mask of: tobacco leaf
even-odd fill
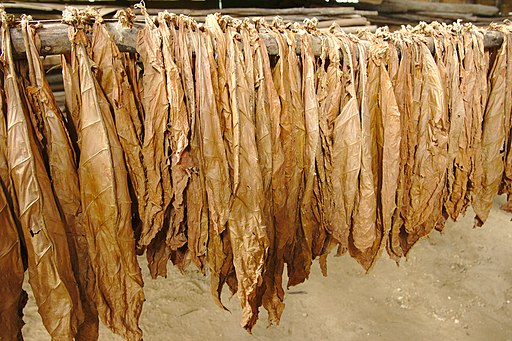
[[[228,26],[226,30],[228,45],[228,57],[226,66],[231,103],[234,151],[233,152],[233,161],[232,198],[228,222],[229,234],[232,247],[233,259],[238,285],[238,294],[242,307],[242,320],[241,325],[249,331],[255,323],[258,315],[258,298],[262,289],[263,267],[267,256],[268,240],[265,227],[262,220],[262,212],[264,197],[261,171],[258,164],[255,126],[251,110],[250,93],[243,66],[244,62],[239,34],[234,27]]]
[[[472,123],[472,114],[465,104],[471,101],[471,97],[464,97],[472,94],[471,84],[474,84],[474,79],[470,79],[474,74],[474,70],[468,70],[464,78],[464,65],[471,67],[471,54],[463,45],[460,24],[455,24],[450,28],[433,22],[432,29],[426,33],[434,38],[435,60],[443,82],[445,97],[445,103],[449,121],[448,140],[448,154],[447,181],[444,202],[445,217],[437,223],[436,229],[441,230],[444,226],[444,219],[450,216],[452,220],[456,220],[460,213],[466,210],[469,203],[468,183],[471,170],[471,157],[470,138],[468,134],[471,130]],[[470,93],[463,94],[463,90]],[[469,55],[465,57],[467,51]]]
[[[323,274],[327,275],[326,257],[332,247],[335,234],[339,239],[341,224],[335,224],[332,216],[334,188],[332,176],[333,163],[332,159],[333,151],[333,122],[339,114],[341,109],[341,99],[348,73],[344,73],[342,63],[340,59],[341,51],[341,46],[337,38],[328,32],[322,42],[322,49],[321,62],[317,70],[317,96],[319,108],[319,114],[320,144],[316,159],[316,170],[319,178],[318,187],[315,191],[315,195],[318,199],[322,227],[318,235],[313,241],[313,255],[321,255],[320,263]]]
[[[133,122],[136,127],[137,136],[140,141],[143,141],[144,132],[143,129],[144,116],[145,118],[142,102],[142,96],[143,92],[142,83],[142,79],[141,75],[142,71],[139,65],[140,60],[137,53],[122,53],[122,60],[126,73],[129,82],[133,91],[133,94],[137,108],[136,114],[138,114],[138,118],[133,120]],[[131,113],[132,115],[135,113]]]
[[[357,56],[357,65],[354,61],[354,66],[356,70],[357,79],[355,84],[357,91],[358,110],[360,117],[361,140],[360,149],[360,168],[358,186],[356,194],[354,210],[352,217],[353,221],[349,238],[349,252],[364,268],[368,270],[374,257],[374,246],[378,247],[381,236],[382,222],[377,220],[377,194],[379,183],[379,176],[378,171],[382,164],[382,155],[378,145],[384,134],[380,131],[381,119],[375,112],[370,112],[369,93],[368,89],[367,54],[365,48],[359,44],[355,45],[351,44],[349,48],[352,50],[352,57]]]
[[[93,27],[93,33],[91,41],[91,56],[98,69],[97,76],[98,81],[109,103],[114,116],[115,128],[124,153],[129,179],[134,191],[138,217],[145,217],[146,193],[146,185],[147,181],[142,156],[141,123],[133,89],[129,81],[123,62],[122,55],[113,39],[107,30],[104,24],[96,23]]]
[[[2,272],[3,282],[0,291],[1,302],[0,305],[0,317],[2,321],[2,328],[0,331],[0,338],[7,340],[22,340],[21,328],[24,326],[23,317],[23,309],[28,298],[26,293],[22,288],[24,273],[24,269],[21,251],[21,245],[16,224],[6,196],[4,190],[3,186],[0,186],[0,222],[1,226],[0,233],[0,271]]]
[[[23,102],[18,85],[18,76],[15,71],[8,23],[3,19],[3,26],[4,80],[7,113],[7,156],[12,181],[19,207],[19,218],[27,249],[29,279],[43,323],[53,339],[73,339],[83,318],[78,289],[72,270],[65,226],[56,203],[49,178],[44,164],[43,159],[28,117],[26,103]]]
[[[442,204],[445,188],[448,149],[447,145],[448,139],[447,110],[441,77],[432,55],[427,45],[419,41],[414,46],[413,62],[421,67],[415,68],[413,75],[413,102],[411,119],[417,126],[416,134],[412,134],[411,145],[415,145],[414,152],[414,166],[410,168],[411,174],[407,210],[404,215],[404,227],[401,238],[402,248],[406,254],[418,239],[430,233],[442,217]]]
[[[386,47],[386,54],[380,64],[380,88],[379,92],[382,130],[383,141],[382,146],[382,168],[378,170],[381,180],[381,185],[378,200],[381,212],[379,216],[382,221],[382,239],[380,249],[381,250],[387,245],[389,236],[392,226],[392,218],[397,209],[396,198],[400,168],[401,124],[401,115],[398,107],[396,95],[393,88],[392,77],[389,70],[394,67],[397,68],[398,61],[397,50],[392,44]]]
[[[140,340],[143,336],[138,324],[144,298],[142,277],[135,253],[135,244],[131,222],[131,203],[128,187],[128,179],[123,152],[118,138],[109,104],[93,72],[94,65],[87,52],[88,40],[83,31],[70,27],[70,38],[72,45],[72,54],[76,54],[79,71],[81,103],[80,114],[80,148],[79,177],[85,223],[91,259],[95,273],[97,291],[96,302],[100,318],[111,330],[129,340]]]
[[[149,18],[144,29],[139,31],[137,48],[144,66],[143,83],[144,92],[142,100],[145,114],[144,123],[144,139],[142,149],[144,165],[147,177],[147,200],[141,235],[139,242],[139,247],[148,246],[157,233],[163,228],[165,213],[170,202],[171,184],[169,165],[169,158],[168,143],[166,136],[169,113],[169,104],[167,100],[165,67],[162,52],[162,38],[159,30]],[[158,271],[152,266],[153,261],[148,258],[149,265],[153,277],[160,275],[165,275],[166,269]]]
[[[208,15],[205,21],[206,45],[213,92],[215,99],[215,105],[219,118],[220,132],[222,139],[223,147],[216,147],[226,155],[221,157],[225,159],[226,165],[220,168],[222,176],[228,176],[229,181],[221,186],[227,185],[227,189],[222,187],[222,192],[217,194],[213,193],[207,194],[215,200],[224,200],[221,206],[220,214],[216,214],[217,221],[212,221],[209,228],[207,259],[211,274],[211,290],[216,303],[226,310],[220,299],[223,286],[234,272],[233,257],[227,221],[229,214],[229,207],[231,200],[232,176],[232,125],[226,121],[231,117],[226,68],[227,54],[227,42],[224,33],[219,24],[220,16],[216,15]],[[222,199],[218,195],[222,193],[226,196]],[[231,288],[235,289],[231,280]],[[196,137],[201,135],[195,134]]]
[[[65,105],[66,127],[74,149],[76,160],[78,160],[80,152],[78,146],[79,113],[80,107],[80,97],[78,89],[79,89],[79,80],[77,72],[78,68],[72,66],[77,64],[76,56],[69,54],[67,55],[61,55],[61,61],[63,81],[65,96]]]
[[[330,178],[329,182],[332,187],[332,191],[327,208],[327,216],[332,227],[332,234],[333,240],[330,247],[338,244],[342,253],[349,248],[349,238],[352,228],[352,216],[354,211],[359,189],[359,175],[361,170],[362,144],[362,128],[357,93],[357,85],[354,43],[345,36],[337,36],[332,41],[335,45],[337,50],[341,50],[343,58],[341,66],[341,86],[340,109],[336,116],[328,117],[327,125],[331,130],[330,166],[326,172]]]
[[[11,340],[22,340],[21,329],[24,323],[22,319],[24,306],[27,299],[27,294],[22,288],[24,273],[24,267],[21,248],[22,248],[14,211],[11,204],[12,200],[10,196],[11,184],[7,159],[7,135],[5,109],[5,100],[3,88],[3,72],[0,72],[0,189],[0,271],[3,277],[3,282],[0,288],[0,319],[2,322],[2,327],[0,330],[0,339]]]
[[[512,102],[508,97],[511,96],[510,91],[512,87],[507,81],[507,67],[510,60],[509,51],[509,46],[512,42],[510,38],[510,34],[505,34],[503,43],[496,56],[488,78],[488,89],[489,93],[482,123],[481,158],[482,171],[481,176],[481,186],[474,193],[472,205],[476,215],[475,220],[475,226],[482,226],[486,220],[492,207],[493,199],[498,193],[504,170],[504,148],[506,134],[505,127],[505,121]]]
[[[187,237],[185,233],[185,194],[189,179],[189,173],[186,164],[183,162],[186,155],[189,142],[188,140],[190,129],[189,117],[187,110],[182,82],[179,70],[174,60],[175,58],[173,44],[177,44],[176,34],[174,28],[170,31],[165,15],[160,15],[158,20],[163,42],[162,49],[164,60],[166,78],[167,94],[170,109],[169,116],[169,133],[168,137],[171,151],[171,172],[172,194],[169,226],[167,231],[166,244],[175,252],[187,242]],[[180,31],[180,35],[185,33]],[[169,25],[173,26],[172,21]]]
[[[95,279],[89,254],[85,228],[83,225],[79,183],[73,148],[66,129],[63,116],[56,102],[45,75],[44,69],[38,53],[35,30],[26,20],[22,20],[22,31],[24,36],[29,73],[30,85],[27,89],[27,95],[32,111],[42,118],[45,133],[46,149],[46,155],[49,165],[51,181],[57,203],[63,215],[67,233],[71,259],[71,263],[78,285],[85,319],[78,329],[76,339],[81,340],[97,339],[99,323],[97,311],[95,305]]]
[[[501,184],[500,185],[499,194],[507,194],[507,201],[501,208],[506,211],[512,212],[512,116],[511,109],[512,101],[509,96],[512,85],[512,68],[507,63],[507,68],[506,81],[507,87],[505,95],[505,111],[504,124],[505,134],[504,157],[504,170]],[[501,30],[508,40],[507,51],[507,61],[510,61],[512,57],[512,47],[510,43],[511,27],[510,25],[506,26],[502,26]]]
[[[279,50],[279,57],[272,71],[272,78],[281,104],[278,122],[280,128],[276,132],[274,145],[283,151],[279,173],[274,173],[273,184],[274,195],[273,200],[275,227],[275,251],[274,272],[273,276],[275,289],[279,298],[284,299],[284,293],[282,282],[286,254],[291,252],[294,234],[294,230],[299,224],[298,207],[298,181],[300,177],[296,168],[295,157],[296,152],[292,137],[293,121],[291,117],[289,79],[289,67],[287,59],[292,48],[288,46],[284,34],[275,28],[272,32],[277,42]]]
[[[265,198],[263,209],[263,219],[269,241],[267,260],[265,266],[263,278],[265,289],[262,298],[262,304],[268,312],[268,325],[278,324],[284,308],[283,297],[279,296],[274,283],[275,261],[276,226],[273,215],[274,198],[283,195],[274,190],[280,175],[284,157],[279,139],[280,129],[279,121],[280,111],[280,101],[272,79],[271,65],[265,43],[260,37],[256,27],[248,25],[247,32],[254,56],[255,116],[256,137],[259,163],[262,175],[263,187]]]
[[[309,276],[312,261],[313,233],[317,230],[320,223],[316,205],[317,201],[314,195],[314,188],[316,188],[318,179],[316,175],[316,156],[320,142],[318,113],[319,109],[318,101],[316,96],[315,71],[315,58],[313,54],[311,38],[313,34],[308,33],[304,31],[299,31],[301,39],[302,73],[302,89],[303,115],[301,113],[299,130],[302,129],[302,122],[304,122],[305,141],[303,161],[304,169],[304,189],[299,202],[300,208],[300,226],[297,228],[293,262],[293,267],[288,269],[290,270],[288,286],[296,285],[305,281]]]
[[[329,43],[330,38],[329,34],[320,35],[321,43],[321,54],[317,62],[315,73],[315,80],[316,86],[315,93],[318,109],[318,139],[315,161],[315,171],[317,179],[313,188],[313,194],[316,205],[313,211],[318,222],[312,232],[312,258],[320,257],[320,263],[323,276],[327,275],[326,262],[324,247],[328,238],[328,230],[325,212],[325,198],[324,191],[326,187],[325,161],[328,156],[328,151],[326,147],[326,133],[327,111],[330,110],[326,105],[332,97],[338,100],[338,105],[333,107],[339,111],[339,82],[332,82],[333,71],[335,73],[339,64],[339,54],[337,50],[331,59],[329,56],[329,47],[333,48]]]
[[[370,205],[375,202],[376,211],[371,210],[370,219],[373,215],[375,222],[374,243],[365,251],[351,252],[365,269],[369,270],[378,258],[383,247],[387,244],[391,227],[392,216],[395,212],[396,204],[395,204],[399,172],[400,152],[400,115],[388,70],[388,63],[392,63],[397,59],[395,47],[379,39],[375,39],[370,45],[368,63],[368,96],[362,96],[362,101],[366,99],[368,103],[370,126],[372,171],[375,197],[371,197],[371,191],[367,191]],[[364,55],[361,51],[358,56]]]
[[[472,118],[473,122],[471,134],[471,143],[473,155],[471,167],[471,172],[469,176],[470,184],[470,192],[471,206],[474,203],[477,193],[481,192],[484,169],[482,147],[483,121],[490,92],[489,91],[488,77],[490,69],[490,56],[489,51],[484,50],[483,39],[483,35],[481,32],[480,35],[473,43],[475,46],[474,51],[475,67],[475,88],[474,95],[469,104],[472,110]]]

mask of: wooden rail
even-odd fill
[[[53,55],[66,53],[70,51],[70,43],[68,39],[68,25],[56,23],[48,23],[38,30],[41,43],[40,55]],[[126,28],[122,27],[115,22],[105,22],[106,27],[112,34],[121,51],[126,52],[134,52],[136,47],[137,37],[138,31],[144,27],[144,24],[137,23],[131,28]],[[25,48],[22,33],[20,28],[11,28],[11,35],[14,52],[14,56],[18,58],[24,58],[25,54]],[[490,31],[485,33],[484,42],[485,48],[492,48],[501,46],[503,39],[502,33],[497,31]],[[279,51],[277,43],[271,34],[261,33],[260,36],[264,40],[270,55],[277,55]],[[312,47],[315,56],[321,55],[321,39],[313,36]],[[297,53],[300,53],[300,40],[297,36]]]

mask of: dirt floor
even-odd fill
[[[231,313],[220,310],[210,298],[208,279],[191,270],[184,275],[171,268],[167,279],[150,280],[143,257],[139,259],[144,272],[146,300],[141,320],[145,340],[416,340],[512,340],[512,215],[499,211],[498,206],[505,202],[505,197],[499,197],[487,222],[482,229],[473,229],[473,214],[471,210],[458,223],[448,223],[443,234],[435,233],[419,242],[399,267],[385,255],[368,275],[355,261],[346,256],[329,259],[329,277],[323,278],[316,263],[308,282],[287,291],[286,306],[280,326],[267,328],[266,312],[262,311],[251,338],[239,325],[241,314],[237,298],[226,293],[224,300]],[[26,340],[49,340],[43,327],[30,292],[30,301],[25,310],[26,315],[23,333]],[[121,340],[102,327],[100,334],[100,340]]]

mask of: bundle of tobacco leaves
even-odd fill
[[[504,34],[503,44],[499,49],[484,50],[484,30],[469,24],[422,24],[392,33],[384,29],[352,36],[334,27],[320,31],[315,20],[291,24],[279,20],[241,20],[216,14],[207,16],[203,25],[183,15],[164,12],[153,18],[140,6],[146,22],[137,37],[136,54],[123,53],[97,11],[68,8],[62,17],[69,26],[70,53],[61,57],[67,112],[61,112],[46,78],[39,52],[38,27],[25,18],[17,23],[2,11],[2,64],[0,75],[0,271],[5,279],[0,294],[0,315],[4,323],[0,338],[20,339],[26,295],[21,286],[26,269],[44,324],[53,339],[97,340],[99,320],[127,340],[142,340],[139,319],[144,299],[143,282],[136,255],[146,254],[151,277],[166,276],[169,260],[182,271],[192,264],[210,277],[213,300],[224,309],[220,296],[225,285],[240,298],[243,327],[250,331],[256,322],[261,305],[268,311],[269,324],[278,324],[284,308],[284,286],[295,286],[308,279],[313,261],[318,258],[322,272],[327,275],[327,256],[335,249],[337,254],[349,253],[368,272],[385,249],[397,263],[422,238],[435,229],[442,230],[448,219],[455,220],[472,205],[478,227],[486,221],[495,195],[508,194],[504,210],[512,211],[512,28],[508,23],[490,27]],[[21,28],[27,58],[14,61],[10,32],[11,27]],[[131,27],[135,15],[129,10],[119,13],[120,25]],[[268,38],[276,43],[278,56],[268,56]]]

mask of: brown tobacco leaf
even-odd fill
[[[11,340],[22,340],[21,329],[24,323],[22,319],[24,313],[22,313],[27,297],[26,293],[22,288],[24,274],[24,270],[21,252],[21,245],[16,224],[3,187],[0,184],[0,269],[3,278],[0,290],[0,318],[2,321],[2,327],[0,331],[0,339]]]
[[[507,194],[508,200],[501,208],[506,211],[512,212],[512,114],[511,105],[512,100],[509,95],[512,87],[512,68],[507,62],[507,77],[506,75],[507,89],[505,95],[505,116],[504,121],[505,135],[504,158],[504,170],[499,193],[502,194]],[[512,46],[510,37],[512,33],[510,25],[502,27],[502,32],[505,34],[508,41],[507,50],[507,60],[510,61],[512,57]]]
[[[144,91],[142,99],[145,113],[144,124],[144,140],[142,148],[144,166],[147,176],[147,202],[143,219],[142,233],[139,242],[140,247],[147,246],[164,226],[165,213],[170,202],[171,188],[171,183],[168,159],[168,144],[166,136],[169,113],[169,104],[167,100],[165,67],[162,52],[162,38],[159,30],[149,18],[147,24],[139,33],[137,48],[144,66],[143,85]],[[159,271],[152,270],[152,276],[163,273]],[[148,257],[150,270],[154,262]]]
[[[331,249],[330,244],[334,244],[332,239],[340,238],[341,234],[340,229],[342,225],[333,223],[334,187],[332,179],[333,159],[333,133],[334,121],[339,114],[341,109],[341,100],[346,82],[345,77],[349,74],[343,72],[343,67],[340,58],[341,46],[337,38],[329,32],[323,40],[321,62],[317,70],[318,85],[317,86],[317,96],[319,108],[320,145],[316,160],[316,168],[319,180],[319,186],[315,193],[318,198],[320,210],[322,225],[319,236],[313,240],[313,255],[322,255],[321,264],[323,274],[326,275],[326,255]],[[328,63],[326,68],[327,59]]]
[[[489,90],[489,94],[482,123],[481,161],[482,166],[481,181],[481,187],[474,193],[472,204],[476,215],[475,220],[475,226],[482,226],[486,220],[492,207],[494,197],[498,194],[499,188],[505,168],[504,167],[505,148],[503,148],[506,141],[506,118],[510,117],[512,89],[512,84],[509,80],[508,73],[510,69],[509,65],[512,59],[512,48],[508,46],[512,43],[512,36],[505,27],[501,28],[505,31],[503,44],[498,52],[488,78]]]
[[[341,85],[340,110],[336,116],[328,117],[327,126],[331,129],[330,136],[332,146],[330,150],[330,164],[326,172],[330,178],[328,182],[332,188],[327,208],[327,218],[332,228],[332,234],[335,244],[339,244],[341,251],[347,250],[349,243],[349,235],[352,228],[352,218],[359,189],[359,175],[361,170],[362,144],[362,129],[359,106],[357,95],[357,84],[356,73],[357,69],[354,43],[347,38],[343,36],[332,40],[336,50],[342,50],[343,60],[341,67]]]
[[[183,154],[185,153],[189,143],[188,138],[190,130],[189,116],[187,110],[182,82],[179,70],[174,60],[175,58],[173,44],[176,44],[175,37],[171,33],[165,16],[161,14],[158,20],[163,43],[162,50],[164,61],[166,78],[167,94],[169,105],[169,140],[171,152],[171,171],[172,195],[169,226],[167,231],[166,242],[168,246],[175,252],[187,242],[187,237],[185,233],[185,193],[189,180],[189,176],[187,165],[183,163]],[[180,35],[185,33],[180,31]]]
[[[53,339],[73,339],[83,318],[78,289],[72,270],[65,227],[55,200],[50,181],[38,146],[27,115],[26,103],[23,102],[18,85],[12,54],[12,50],[8,25],[3,20],[3,45],[5,78],[4,82],[7,108],[7,153],[11,179],[15,189],[20,211],[19,218],[27,248],[29,279],[44,325]]]
[[[391,224],[391,230],[389,234],[387,245],[388,254],[397,262],[403,256],[403,252],[400,242],[400,232],[403,225],[403,213],[408,210],[408,199],[411,177],[411,168],[414,164],[414,149],[413,136],[415,136],[417,127],[413,123],[411,117],[411,112],[413,104],[412,96],[413,94],[413,69],[412,55],[415,44],[404,41],[400,38],[396,44],[400,47],[401,55],[400,61],[396,72],[394,86],[394,91],[396,95],[397,105],[400,112],[401,141],[400,146],[400,160],[397,191],[396,196],[396,204],[398,209],[394,213]]]
[[[197,112],[199,113],[199,121],[195,121],[199,126],[199,131],[202,137],[200,147],[202,158],[202,168],[204,172],[206,190],[208,201],[209,218],[213,228],[214,233],[219,234],[223,232],[228,221],[231,195],[231,185],[226,154],[222,134],[219,115],[216,104],[211,75],[211,66],[209,61],[205,35],[200,34],[196,42],[196,82],[197,86],[196,93]]]
[[[302,86],[302,72],[300,60],[295,52],[296,48],[295,32],[287,29],[284,34],[288,47],[288,52],[286,60],[288,64],[288,77],[287,86],[288,92],[289,110],[287,119],[281,119],[282,127],[284,132],[286,125],[289,130],[288,140],[283,140],[283,146],[288,149],[289,161],[295,164],[290,164],[293,175],[287,185],[291,186],[290,191],[291,196],[287,204],[291,208],[293,203],[291,220],[289,221],[291,228],[292,239],[285,254],[285,260],[287,264],[287,268],[288,280],[287,287],[293,286],[303,282],[305,277],[304,268],[305,264],[310,262],[301,250],[304,246],[304,235],[301,220],[301,201],[304,194],[305,184],[306,148],[306,132],[305,111]]]
[[[381,180],[381,185],[377,200],[380,201],[380,208],[381,212],[379,216],[382,221],[382,239],[380,249],[381,251],[387,244],[392,225],[392,218],[397,209],[396,202],[396,197],[400,167],[401,124],[401,117],[393,87],[392,80],[389,70],[398,67],[398,59],[396,47],[389,44],[386,48],[386,55],[379,65],[380,73],[380,84],[379,97],[381,101],[380,107],[381,117],[381,131],[383,143],[381,143],[382,147],[382,167],[379,171]]]
[[[233,195],[228,223],[229,233],[233,250],[233,261],[238,282],[238,295],[241,301],[243,312],[241,325],[250,331],[257,319],[258,313],[258,298],[262,289],[263,267],[267,256],[268,240],[265,227],[262,220],[262,212],[264,196],[261,172],[258,164],[257,149],[255,138],[255,126],[250,108],[250,93],[243,67],[244,61],[238,33],[233,26],[226,29],[228,44],[228,57],[227,61],[228,83],[231,102],[234,150],[233,148]]]
[[[29,25],[27,20],[22,20],[22,29],[27,50],[27,63],[29,67],[30,86],[27,90],[29,101],[33,111],[40,115],[44,126],[47,157],[49,164],[52,183],[57,203],[64,217],[73,270],[79,287],[84,315],[84,321],[79,327],[76,337],[77,340],[98,339],[98,314],[94,303],[95,295],[95,279],[88,251],[88,246],[85,227],[83,226],[79,182],[75,161],[75,157],[70,139],[67,133],[62,114],[56,103],[45,75],[44,69],[37,50],[35,29]]]
[[[375,115],[371,115],[368,99],[368,89],[367,54],[365,48],[361,44],[353,45],[351,43],[352,57],[357,56],[357,65],[354,61],[354,67],[357,71],[359,77],[356,81],[358,106],[361,123],[361,150],[360,169],[358,185],[358,189],[356,193],[356,200],[352,216],[353,222],[349,239],[349,249],[351,256],[355,258],[365,269],[369,269],[375,253],[372,249],[380,242],[381,232],[381,222],[377,220],[377,199],[376,195],[378,184],[378,167],[374,165],[381,166],[381,159],[378,148],[375,148],[375,141],[378,137],[380,122],[380,118]]]
[[[471,199],[471,192],[477,188],[471,184],[475,170],[474,163],[476,146],[473,142],[480,139],[478,129],[473,128],[481,123],[481,115],[474,116],[481,108],[479,88],[482,84],[479,78],[484,79],[488,76],[480,71],[486,69],[482,63],[475,63],[477,59],[481,60],[484,52],[480,47],[483,37],[482,31],[468,24],[463,26],[459,24],[454,24],[449,27],[435,23],[431,25],[434,29],[427,32],[434,38],[436,63],[443,81],[449,120],[448,143],[448,152],[447,185],[444,202],[445,217],[439,221],[436,227],[439,231],[444,227],[444,219],[449,217],[453,220],[466,211]],[[475,117],[480,117],[477,121],[473,121]]]
[[[303,161],[303,172],[304,179],[303,192],[299,200],[300,214],[300,224],[296,229],[292,263],[288,265],[289,280],[288,286],[296,285],[305,281],[309,276],[312,261],[313,231],[318,230],[319,221],[316,203],[316,199],[313,192],[317,185],[318,179],[316,175],[316,156],[320,142],[318,116],[319,107],[316,95],[315,72],[315,58],[313,54],[311,39],[311,34],[301,30],[299,34],[301,38],[302,71],[301,75],[302,81],[301,87],[302,107],[301,111],[296,113],[300,115],[296,121],[300,132],[304,124],[305,139]]]
[[[77,64],[76,56],[72,55],[61,55],[61,61],[63,81],[65,96],[66,120],[66,126],[78,160],[79,155],[78,140],[79,118],[79,112],[81,105],[79,91],[74,89],[79,89],[79,80],[77,72],[78,68],[72,66]]]
[[[444,93],[440,74],[428,46],[420,41],[414,45],[413,62],[417,66],[413,74],[413,89],[412,124],[417,125],[417,131],[410,142],[414,149],[414,158],[410,181],[409,196],[406,204],[408,209],[404,212],[404,227],[401,238],[402,248],[406,254],[418,239],[430,233],[442,217],[442,203],[444,196],[447,162],[448,119]]]
[[[203,273],[205,268],[209,223],[205,177],[201,152],[201,131],[196,90],[199,91],[199,85],[194,80],[192,50],[198,43],[199,33],[194,22],[188,18],[172,15],[166,20],[170,31],[170,38],[171,44],[169,52],[165,53],[164,43],[164,55],[173,56],[172,74],[168,74],[173,78],[167,85],[174,88],[171,98],[171,120],[176,120],[175,128],[171,127],[170,140],[179,154],[173,154],[171,162],[178,162],[171,167],[174,193],[171,210],[171,221],[172,225],[167,236],[168,243],[173,239],[177,245],[182,238],[188,244],[173,252],[173,262],[182,270],[191,260]],[[195,63],[200,63],[196,58]]]
[[[292,50],[287,44],[286,39],[283,33],[275,28],[274,33],[279,49],[279,58],[272,71],[274,84],[281,103],[279,121],[279,129],[275,134],[274,145],[282,150],[281,169],[279,173],[274,173],[273,182],[274,198],[275,240],[275,253],[274,272],[273,276],[275,289],[279,298],[284,300],[284,291],[282,285],[283,279],[284,265],[293,249],[294,230],[299,226],[299,214],[297,205],[299,201],[299,186],[300,176],[295,154],[301,141],[297,141],[297,149],[293,140],[293,120],[291,116],[289,78],[289,67],[287,59]]]
[[[281,107],[279,143],[281,144],[284,156],[281,178],[277,181],[275,190],[280,192],[275,198],[274,207],[276,226],[276,257],[275,280],[279,298],[284,296],[281,286],[284,267],[284,261],[287,265],[288,281],[287,286],[295,285],[304,281],[304,264],[311,261],[305,258],[301,251],[304,238],[301,222],[300,205],[304,189],[304,165],[306,142],[305,120],[302,93],[301,64],[295,52],[296,43],[295,38],[295,32],[281,31],[281,27],[275,27],[274,32],[278,44],[280,57],[273,71],[273,80],[281,102]]]
[[[0,72],[0,183],[0,273],[2,273],[3,279],[0,289],[0,319],[2,322],[2,328],[0,328],[0,339],[11,340],[22,340],[21,329],[24,323],[22,319],[23,315],[22,311],[26,301],[27,296],[22,287],[24,275],[24,267],[22,258],[20,237],[18,233],[18,227],[15,220],[15,215],[12,208],[9,188],[11,189],[7,159],[7,136],[5,111],[5,100],[3,88],[3,72]]]
[[[487,90],[487,86],[486,81],[488,69],[485,59],[485,52],[483,46],[483,32],[473,26],[467,31],[463,32],[458,48],[459,54],[464,57],[460,62],[461,92],[464,103],[465,119],[463,131],[464,143],[459,149],[460,156],[456,160],[456,178],[458,181],[461,194],[453,219],[457,214],[464,213],[471,202],[471,196],[476,187],[472,186],[471,182],[473,178],[475,170],[475,165],[476,148],[475,141],[481,137],[481,124],[483,115],[482,92]]]
[[[375,220],[376,227],[373,245],[365,251],[363,250],[357,251],[351,250],[352,254],[365,269],[369,270],[378,258],[381,250],[386,245],[391,227],[391,221],[396,207],[395,200],[399,173],[400,141],[400,115],[388,70],[388,63],[392,63],[397,58],[395,47],[377,39],[371,43],[369,51],[368,68],[368,95],[362,97],[368,100],[371,131],[372,168],[375,198],[369,196],[370,200],[376,200],[376,216],[372,214]],[[359,53],[360,58],[365,53]]]
[[[259,163],[262,174],[263,186],[265,198],[263,212],[263,218],[269,240],[267,261],[265,265],[264,282],[265,289],[262,299],[262,304],[268,312],[268,319],[269,325],[278,324],[284,308],[283,297],[279,296],[275,286],[274,276],[275,268],[275,257],[276,227],[273,215],[273,208],[274,198],[279,195],[274,189],[279,178],[281,171],[284,157],[279,139],[280,129],[279,121],[280,109],[280,101],[273,82],[269,57],[264,40],[260,38],[258,30],[250,25],[247,29],[254,55],[255,103],[255,117],[256,137]]]
[[[124,152],[129,178],[135,194],[139,217],[143,217],[146,203],[146,185],[147,181],[142,158],[141,123],[137,105],[135,100],[134,91],[128,79],[126,70],[123,64],[122,56],[115,42],[106,29],[104,24],[96,22],[93,27],[93,33],[91,43],[91,51],[92,59],[98,68],[98,81],[112,109],[114,116],[115,125],[118,137]]]
[[[231,188],[232,160],[231,156],[232,144],[232,125],[226,121],[231,117],[231,112],[229,99],[226,68],[227,48],[227,42],[224,33],[220,27],[218,15],[208,15],[205,22],[206,46],[208,56],[209,66],[211,74],[213,91],[215,98],[215,104],[220,120],[220,131],[223,143],[227,169],[222,169],[222,175],[227,171],[229,182],[222,185],[228,185],[229,187],[224,189],[226,196],[222,205],[224,209],[220,211],[222,215],[217,214],[216,216],[223,219],[217,221],[212,221],[209,228],[207,260],[211,275],[211,290],[216,303],[221,307],[225,308],[220,299],[222,288],[234,272],[233,257],[227,222],[229,211]],[[229,282],[233,287],[233,280]],[[222,150],[221,146],[217,147]]]
[[[490,58],[489,51],[484,50],[483,41],[483,34],[480,34],[480,37],[472,44],[477,45],[474,49],[475,69],[475,88],[474,95],[469,104],[472,110],[472,119],[473,123],[472,127],[471,136],[472,155],[471,172],[469,176],[470,186],[470,195],[472,206],[477,194],[481,192],[484,169],[482,146],[482,142],[484,114],[486,110],[487,102],[489,95],[489,88],[488,77],[490,69]]]
[[[133,96],[134,96],[137,108],[138,119],[134,119],[133,121],[136,126],[137,137],[138,137],[140,141],[143,141],[143,132],[144,112],[142,102],[142,98],[143,90],[142,85],[141,68],[138,64],[139,62],[138,53],[122,53],[123,65],[126,71],[127,77],[133,91]]]
[[[323,275],[327,275],[324,248],[327,238],[327,223],[325,215],[325,207],[323,189],[326,185],[325,162],[327,156],[324,147],[326,116],[327,112],[326,103],[332,97],[339,99],[339,93],[332,89],[327,88],[332,85],[338,88],[338,83],[332,84],[328,80],[332,73],[333,67],[328,55],[330,46],[328,42],[330,38],[328,34],[320,36],[322,42],[321,45],[322,51],[317,63],[315,74],[316,89],[315,93],[318,109],[318,126],[319,138],[315,158],[315,171],[317,179],[313,188],[313,195],[316,202],[313,212],[318,222],[312,232],[312,258],[321,257],[320,263]],[[332,60],[333,66],[339,65],[339,60]],[[336,59],[340,55],[336,52]]]
[[[460,73],[462,67],[461,63],[462,55],[459,60],[459,54],[465,51],[457,48],[460,43],[459,37],[452,34],[445,28],[441,26],[437,30],[434,38],[436,53],[436,63],[443,81],[444,89],[449,120],[448,143],[448,154],[447,187],[446,196],[444,207],[448,216],[455,220],[468,203],[466,194],[467,184],[470,168],[469,141],[466,133],[466,129],[471,127],[471,112],[466,112],[462,92],[462,88],[461,79],[467,80],[469,77],[461,78]]]
[[[86,50],[87,38],[82,30],[74,32],[74,28],[70,27],[70,39],[72,43],[72,54],[76,54],[79,69],[81,102],[80,115],[80,149],[79,176],[90,255],[96,277],[97,290],[96,301],[100,318],[111,330],[129,340],[140,340],[143,336],[138,324],[144,298],[142,277],[135,253],[135,245],[131,223],[131,203],[128,188],[128,181],[123,152],[118,139],[109,105],[93,73],[93,64]]]
[[[8,160],[7,130],[6,113],[6,98],[3,84],[4,82],[4,75],[3,68],[0,68],[0,185],[5,191],[5,195],[14,217],[16,221],[18,221],[17,217],[19,216],[19,210],[13,185],[10,175]],[[1,26],[0,30],[2,30]]]

